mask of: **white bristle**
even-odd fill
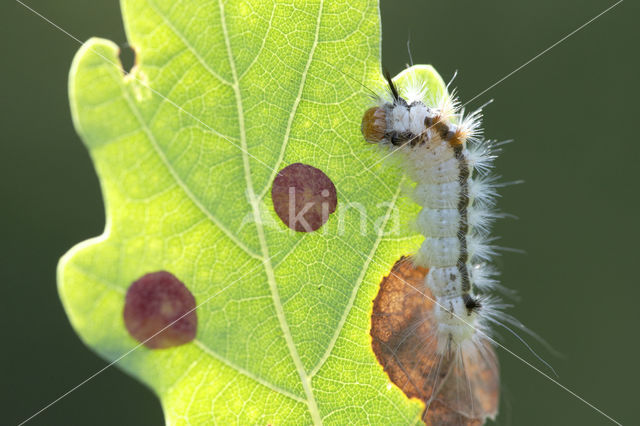
[[[488,236],[493,220],[505,216],[494,210],[498,187],[505,186],[489,173],[502,144],[482,139],[482,107],[466,115],[455,95],[427,93],[426,83],[409,74],[407,86],[396,88],[401,97],[379,103],[387,115],[387,127],[382,145],[402,154],[402,166],[416,183],[412,196],[415,202],[422,207],[415,222],[416,228],[425,238],[413,259],[415,265],[429,268],[424,283],[434,297],[433,319],[436,324],[434,335],[439,356],[453,356],[458,360],[468,359],[479,364],[484,364],[497,375],[497,362],[486,362],[491,358],[486,348],[487,339],[491,339],[490,325],[507,323],[521,328],[515,319],[501,312],[507,305],[483,293],[496,289],[503,290],[497,279],[498,273],[490,263],[500,248],[492,244],[496,239]],[[465,401],[458,410],[464,412],[472,401]],[[389,99],[390,88],[383,99]]]

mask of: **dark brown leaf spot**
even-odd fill
[[[428,269],[413,266],[410,260],[403,258],[395,264],[389,275],[382,280],[379,292],[374,301],[371,332],[373,351],[392,382],[402,390],[408,398],[419,398],[426,404],[422,420],[428,425],[474,426],[483,424],[486,418],[493,418],[497,412],[499,391],[499,381],[495,351],[485,340],[477,351],[475,345],[463,354],[464,369],[459,368],[458,360],[452,356],[441,356],[437,350],[436,325],[433,315],[434,302],[431,293],[423,284]]]
[[[335,211],[337,204],[336,188],[330,178],[322,171],[312,166],[300,163],[295,163],[286,167],[279,172],[274,180],[271,193],[275,211],[281,220],[291,229],[301,232],[311,232],[320,228],[328,219],[330,214]]]
[[[195,338],[197,327],[197,315],[195,309],[195,298],[182,282],[172,274],[166,271],[160,271],[147,274],[131,284],[126,295],[124,311],[124,319],[126,327],[131,336],[151,349],[167,348],[187,343]]]

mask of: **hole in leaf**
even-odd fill
[[[320,228],[328,219],[330,214],[336,210],[337,202],[336,188],[330,178],[322,171],[312,166],[300,163],[295,163],[286,167],[279,172],[274,180],[271,193],[275,211],[281,220],[291,229],[301,232],[311,232]]]
[[[438,351],[437,328],[433,313],[435,303],[431,291],[423,284],[428,269],[414,266],[411,260],[402,257],[394,266],[388,276],[383,278],[379,292],[374,301],[371,325],[372,348],[377,358],[392,382],[402,390],[408,398],[417,398],[426,403],[422,418],[426,425],[483,425],[486,418],[494,418],[497,412],[499,392],[499,380],[497,359],[493,347],[483,338],[463,343],[459,350],[452,354],[442,354]]]
[[[127,292],[125,301],[124,314],[125,325],[131,336],[149,348],[154,349],[173,347],[189,342],[195,338],[197,327],[197,315],[195,309],[195,298],[182,282],[172,274],[166,271],[160,271],[147,274],[132,283]]]
[[[136,54],[134,48],[127,43],[120,47],[119,53],[119,57],[124,74],[126,75],[130,73],[136,62]]]

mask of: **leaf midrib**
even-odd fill
[[[314,423],[323,424],[311,387],[311,379],[319,370],[331,353],[352,306],[361,283],[368,269],[370,258],[375,252],[381,239],[379,234],[361,271],[348,303],[329,346],[315,367],[307,374],[297,350],[286,319],[278,290],[273,267],[269,254],[269,249],[260,218],[259,202],[266,194],[269,187],[268,183],[272,180],[283,160],[295,117],[295,113],[301,101],[307,76],[318,41],[324,1],[320,2],[314,38],[301,78],[300,83],[287,124],[279,155],[266,185],[257,197],[253,185],[245,128],[243,106],[239,80],[227,30],[223,1],[219,0],[221,24],[233,81],[229,82],[213,71],[180,31],[170,23],[166,16],[159,10],[153,0],[146,0],[156,13],[194,56],[203,68],[222,83],[231,87],[234,92],[238,114],[238,122],[244,171],[248,194],[248,199],[255,221],[262,254],[255,253],[219,221],[212,214],[187,187],[168,160],[134,104],[124,90],[125,96],[141,126],[153,145],[155,150],[179,186],[191,201],[234,243],[251,257],[261,260],[265,269],[277,316],[291,356],[302,382],[307,400],[275,386],[271,383],[233,364],[200,341],[195,342],[201,349],[238,372],[271,389],[290,398],[307,404]],[[397,191],[393,203],[397,197]]]
[[[197,337],[191,342],[206,354],[216,359],[228,367],[261,385],[273,391],[291,399],[306,404],[307,400],[285,389],[281,388],[234,363],[212,349]],[[107,281],[103,278],[97,276],[90,271],[76,264],[71,264],[71,266],[97,283],[101,284],[108,289],[117,293],[123,296],[126,295],[126,291],[122,288],[114,284]],[[176,387],[183,378],[181,375],[168,389]]]
[[[321,426],[322,422],[317,404],[311,388],[311,383],[298,353],[286,319],[277,286],[262,223],[260,219],[259,200],[255,195],[248,156],[242,99],[239,82],[227,29],[223,0],[218,0],[222,30],[233,79],[233,86],[238,113],[238,122],[240,133],[240,138],[247,191],[254,218],[262,252],[263,262],[277,317],[291,356],[301,380],[307,400],[308,409],[314,424]],[[316,28],[316,39],[319,25],[322,8],[319,8],[319,15]],[[305,81],[301,81],[302,86]]]
[[[267,258],[255,253],[245,245],[229,230],[221,223],[211,213],[188,188],[166,157],[163,151],[158,144],[153,133],[141,115],[136,105],[123,85],[122,92],[124,98],[148,139],[154,150],[170,173],[176,183],[199,210],[217,226],[230,240],[251,257],[262,261],[269,280],[272,297],[277,298],[278,303],[275,307],[278,314],[278,306],[285,325],[284,313],[279,298],[271,264],[266,247],[262,247]],[[242,374],[278,393],[297,401],[302,402],[309,406],[309,401],[281,388],[241,367],[234,364],[214,351],[201,341],[198,346],[207,349],[210,355]],[[246,146],[246,138],[241,130],[241,142],[245,142],[243,149],[243,158],[247,163]],[[247,184],[251,195],[253,194],[250,174],[246,173]],[[257,202],[251,202],[254,216],[260,212],[255,209]],[[292,336],[287,326],[287,331],[282,333]],[[269,279],[269,272],[272,273]],[[316,411],[319,415],[316,404]],[[264,240],[264,231],[262,235]]]

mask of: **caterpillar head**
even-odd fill
[[[364,114],[361,125],[361,130],[365,140],[370,143],[379,143],[384,139],[387,125],[386,117],[386,113],[384,109],[377,106],[368,109]]]

